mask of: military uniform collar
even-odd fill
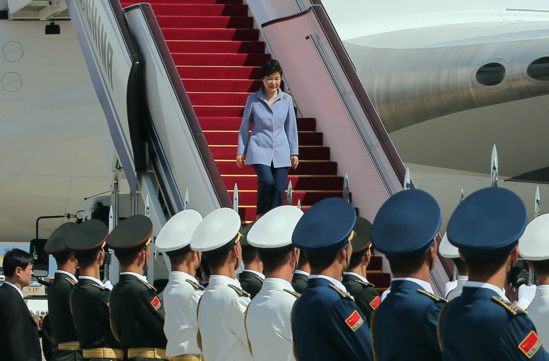
[[[265,280],[265,276],[262,273],[252,270],[245,269],[241,272],[249,272],[254,274],[259,277],[263,280]]]
[[[300,270],[296,270],[295,269],[294,274],[299,274],[307,276],[307,277],[310,276],[310,273]]]
[[[286,280],[279,278],[266,278],[264,284],[261,288],[282,289],[286,289],[291,291],[295,291],[291,283]]]
[[[123,272],[119,274],[122,275],[130,275],[135,277],[146,283],[148,283],[148,282],[147,278],[143,275],[137,273],[131,272]]]
[[[343,292],[346,293],[348,293],[347,289],[345,287],[340,281],[328,276],[322,275],[311,275],[310,274],[309,279],[314,279],[318,278],[323,279],[330,281],[333,285]]]
[[[458,280],[466,281],[468,280],[468,276],[460,276],[462,275],[458,276]]]
[[[406,278],[393,278],[392,282],[399,281],[405,281],[412,282],[418,285],[424,289],[426,291],[432,294],[434,294],[432,287],[430,283],[416,278],[408,277],[404,277]]]
[[[6,281],[3,283],[11,286],[16,289],[22,298],[24,299],[24,295],[22,291],[19,287],[12,283],[8,281]]]
[[[90,280],[95,282],[99,285],[103,287],[105,287],[105,286],[102,281],[94,277],[88,276],[79,276],[79,279],[82,280]]]
[[[184,280],[188,279],[194,282],[199,283],[197,279],[191,275],[185,272],[181,271],[170,271],[169,276],[169,281],[176,280]]]
[[[549,285],[539,285],[537,288],[537,290],[539,290],[543,292],[544,293],[549,294]]]
[[[61,270],[56,270],[55,273],[58,274],[63,274],[69,276],[74,282],[78,282],[77,278],[72,274],[68,272]]]
[[[367,283],[369,283],[367,279],[361,275],[353,272],[344,272],[343,275],[349,275],[357,277],[360,281]]]
[[[473,281],[467,281],[464,286],[464,288],[481,288],[491,290],[496,293],[500,297],[508,301],[508,299],[505,294],[503,290],[492,284],[488,283],[479,282]]]
[[[222,275],[212,275],[209,282],[209,286],[224,285],[232,285],[239,288],[239,289],[243,289],[240,283],[237,279],[235,279]]]

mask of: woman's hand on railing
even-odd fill
[[[242,168],[245,162],[245,158],[243,154],[238,154],[236,158],[236,165],[240,168]]]
[[[291,166],[293,169],[297,169],[299,163],[299,159],[298,156],[294,155],[295,156],[291,156]]]

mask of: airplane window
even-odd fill
[[[537,59],[530,64],[527,69],[527,73],[531,78],[542,81],[549,81],[549,57],[542,57]]]
[[[476,74],[476,78],[479,83],[486,86],[494,86],[500,84],[504,80],[506,72],[505,68],[502,64],[498,63],[488,63],[479,68]]]

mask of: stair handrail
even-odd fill
[[[221,206],[232,208],[232,202],[202,130],[193,108],[189,97],[182,82],[168,47],[151,5],[146,2],[141,4],[135,4],[124,8],[124,12],[126,13],[136,8],[140,8],[144,15],[150,30],[164,66],[178,101],[185,115],[186,120],[200,154],[207,173]]]

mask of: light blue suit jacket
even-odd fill
[[[273,163],[275,168],[287,167],[291,166],[290,155],[298,155],[298,134],[296,120],[292,98],[289,94],[280,91],[270,107],[261,89],[248,97],[239,134],[238,149],[237,154],[246,154],[246,165],[261,164],[269,166]],[[253,130],[248,138],[250,122]]]

